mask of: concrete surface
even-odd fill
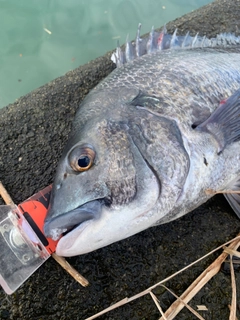
[[[222,243],[237,235],[240,230],[240,222],[222,196],[216,196],[207,203],[181,219],[165,225],[153,228],[120,242],[86,255],[69,259],[70,263],[89,280],[91,285],[87,288],[80,287],[53,259],[49,259],[14,295],[8,296],[0,289],[0,319],[72,319],[84,319],[92,315],[125,297],[129,297],[145,289],[188,264]],[[110,60],[110,52],[106,55],[72,71],[23,97],[0,111],[0,178],[17,204],[52,182],[57,163],[66,140],[76,108],[87,93],[114,68]],[[201,35],[215,36],[219,32],[236,31],[240,15],[240,0],[219,0],[180,18],[166,25],[170,33],[177,27],[180,35],[190,30],[193,34],[199,31]],[[208,310],[200,312],[205,319],[228,319],[228,305],[231,301],[231,280],[228,272],[220,271],[190,303],[195,309],[198,304],[207,306]],[[150,297],[145,297],[105,315],[98,319],[159,319],[159,313]],[[216,258],[215,254],[167,283],[170,288],[179,294]],[[155,291],[164,309],[168,306],[174,299],[163,289],[158,287]],[[240,272],[239,267],[236,273],[238,292],[238,315],[240,318]],[[194,319],[194,316],[184,309],[175,319]]]

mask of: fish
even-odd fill
[[[193,37],[188,33],[184,36],[178,36],[176,31],[171,35],[167,33],[166,26],[159,33],[153,28],[147,38],[141,38],[139,25],[136,40],[131,43],[128,38],[124,49],[118,46],[111,58],[118,66],[86,96],[77,110],[68,139],[57,168],[51,195],[50,203],[44,226],[44,234],[58,241],[56,253],[62,256],[72,256],[85,254],[129,237],[148,228],[175,220],[196,208],[212,197],[215,191],[230,191],[224,195],[240,219],[240,170],[240,37],[227,33],[221,34],[211,39],[197,35]]]

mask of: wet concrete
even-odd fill
[[[147,230],[135,236],[89,254],[69,259],[70,263],[90,281],[90,287],[81,288],[54,260],[50,259],[19,289],[12,296],[8,296],[0,289],[0,319],[84,319],[92,315],[125,297],[129,297],[143,290],[183,267],[234,236],[240,231],[240,222],[222,196],[217,196],[193,212],[174,222]],[[66,140],[76,108],[87,93],[93,87],[114,68],[110,60],[110,53],[65,75],[28,94],[0,111],[0,178],[17,204],[52,182],[57,163]],[[240,0],[219,0],[168,24],[167,28],[171,32],[177,27],[180,33],[186,33],[189,29],[194,33],[200,31],[201,35],[215,36],[218,32],[234,31],[239,24],[240,10]],[[228,319],[228,305],[231,301],[231,280],[229,274],[220,271],[190,303],[195,309],[197,305],[206,305],[209,311],[199,311],[205,319]],[[103,316],[98,319],[159,319],[159,313],[151,299],[147,296]],[[178,295],[216,258],[216,253],[166,284]],[[168,306],[174,299],[163,289],[158,287],[155,291],[164,309]],[[238,294],[238,316],[240,316],[240,276],[238,268],[236,275]],[[175,319],[194,319],[194,316],[184,309]]]

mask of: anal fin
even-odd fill
[[[224,193],[224,195],[232,208],[239,218],[240,220],[240,178],[238,178],[238,179],[230,183],[227,187],[228,190],[239,191],[239,193]]]
[[[240,88],[235,93],[226,100],[221,101],[218,107],[211,115],[208,119],[196,127],[195,130],[202,132],[206,132],[212,134],[218,143],[219,146],[218,151],[218,155],[223,151],[225,147],[233,142],[240,140]]]

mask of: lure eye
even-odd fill
[[[77,146],[70,152],[69,157],[69,161],[71,168],[75,171],[79,172],[86,171],[92,167],[95,157],[95,152],[92,147],[88,146]]]

